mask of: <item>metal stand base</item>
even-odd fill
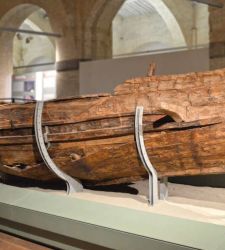
[[[149,205],[155,205],[156,202],[160,199],[166,199],[168,196],[167,179],[164,178],[160,184],[158,182],[158,178],[157,173],[150,160],[147,153],[144,142],[143,131],[143,112],[144,108],[141,106],[137,106],[136,110],[135,119],[135,136],[138,153],[143,164],[149,175],[149,198],[148,196]]]
[[[69,194],[74,192],[78,192],[83,190],[83,187],[81,183],[77,180],[73,178],[65,173],[60,169],[59,169],[50,157],[47,150],[45,143],[42,127],[42,114],[43,110],[44,102],[37,102],[35,111],[35,115],[34,124],[36,141],[38,146],[39,151],[44,162],[49,169],[56,175],[61,179],[65,181],[67,186],[67,193]]]

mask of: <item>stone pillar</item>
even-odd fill
[[[12,96],[12,82],[13,68],[13,64],[12,45],[12,39],[13,41],[12,35],[10,35],[7,33],[2,33],[0,37],[0,45],[1,43],[0,50],[0,76],[0,98],[11,98]]]
[[[210,7],[209,9],[210,15],[209,19],[210,29],[210,68],[213,69],[221,68],[225,67],[225,0],[220,0],[220,2],[224,4],[224,8],[216,8]]]
[[[57,77],[57,98],[62,98],[69,97],[78,96],[80,92],[79,83],[79,67],[80,61],[85,61],[81,59],[72,59],[70,60],[60,61],[56,63]]]

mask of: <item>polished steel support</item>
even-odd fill
[[[142,125],[143,117],[143,107],[141,106],[137,106],[136,110],[135,119],[135,134],[137,149],[141,160],[143,164],[149,175],[149,195],[148,200],[150,205],[154,205],[158,200],[159,199],[158,184],[158,180],[157,173],[150,161],[149,157],[148,157],[144,142],[143,131],[143,123]]]
[[[35,116],[34,122],[35,134],[36,140],[40,154],[44,162],[49,169],[56,175],[61,179],[65,181],[67,186],[67,193],[69,194],[74,192],[78,192],[83,190],[83,187],[81,183],[77,180],[68,175],[58,168],[49,155],[45,144],[46,137],[44,140],[44,137],[42,127],[42,114],[43,110],[44,102],[40,101],[36,103]]]

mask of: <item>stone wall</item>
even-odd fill
[[[122,0],[78,0],[74,1],[68,0],[9,0],[11,1],[0,0],[0,26],[19,28],[24,21],[30,15],[40,8],[44,9],[48,15],[53,32],[61,34],[61,38],[56,39],[56,57],[57,79],[57,97],[63,97],[70,96],[79,94],[79,62],[85,60],[91,60],[111,57],[112,53],[111,24],[114,16],[123,2]],[[12,55],[14,34],[3,32],[0,35],[0,51],[1,55],[0,62],[0,89],[1,87],[0,97],[10,97],[11,93],[11,79],[13,72],[13,66]]]
[[[167,27],[167,25],[157,12],[155,12],[148,15],[134,16],[130,16],[125,18],[118,16],[114,19],[113,24],[113,55],[130,54],[134,53],[143,52],[160,49],[170,48],[174,46],[172,37]]]
[[[209,19],[208,7],[207,5],[199,4],[184,0],[161,0],[153,1],[149,0],[153,9],[147,14],[141,14],[139,8],[139,14],[133,14],[130,11],[132,0],[127,0],[116,16],[113,22],[113,49],[114,55],[119,55],[153,50],[178,47],[183,47],[194,48],[200,45],[207,45],[209,42],[209,24],[208,17]]]
[[[89,60],[103,59],[112,57],[112,22],[116,14],[124,2],[124,0],[44,0],[0,0],[0,26],[9,26],[17,28],[23,23],[25,19],[37,10],[41,8],[45,10],[49,18],[53,33],[59,33],[63,36],[55,40],[56,54],[57,84],[58,91],[56,95],[60,98],[79,94],[79,62]],[[189,1],[174,0],[152,1],[153,4],[161,2],[169,8],[171,13],[166,18],[166,23],[171,30],[170,34],[173,36],[173,40],[176,41],[176,36],[183,32],[186,43],[191,44],[190,34],[192,31],[190,21],[192,16]],[[13,42],[14,34],[2,32],[0,35],[0,90],[1,88],[0,97],[9,97],[11,94],[11,77],[13,73],[13,64],[12,60]],[[179,32],[172,26],[176,19],[179,24]],[[204,19],[206,15],[200,15],[203,19],[198,25],[202,27],[205,25]],[[218,42],[213,35],[212,44]],[[211,16],[216,16],[217,13],[212,12]],[[210,26],[214,29],[215,24]],[[163,9],[158,5],[159,10]],[[219,19],[218,15],[215,20]],[[213,58],[213,50],[211,55]]]
[[[225,0],[220,0],[217,2],[223,3],[224,7],[222,8],[210,8],[210,65],[211,69],[215,69],[225,67],[225,4]]]
[[[55,62],[55,53],[56,55],[55,46],[55,38],[48,36],[40,36],[32,34],[26,34],[18,32],[15,36],[13,42],[13,63],[14,67],[16,67],[46,63]],[[24,22],[20,28],[26,30],[44,32],[52,33],[52,31],[48,16],[44,10],[40,9],[27,18]],[[30,70],[30,66],[29,68],[24,68],[19,70],[19,73],[25,73]],[[15,75],[18,71],[14,69]],[[32,69],[35,70],[35,68]]]

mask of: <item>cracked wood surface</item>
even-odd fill
[[[43,113],[43,125],[48,127],[48,139],[51,144],[49,151],[50,155],[59,167],[72,176],[79,178],[84,183],[90,185],[102,185],[128,182],[141,179],[146,177],[146,173],[138,157],[134,139],[134,119],[135,109],[138,104],[144,106],[144,132],[145,142],[149,157],[160,176],[170,176],[225,173],[225,155],[223,151],[225,140],[225,69],[213,71],[165,76],[151,76],[127,80],[116,88],[113,95],[105,94],[80,97],[46,102]],[[0,171],[13,175],[42,180],[51,180],[56,178],[43,164],[36,146],[33,130],[33,126],[35,103],[26,104],[0,104]]]

